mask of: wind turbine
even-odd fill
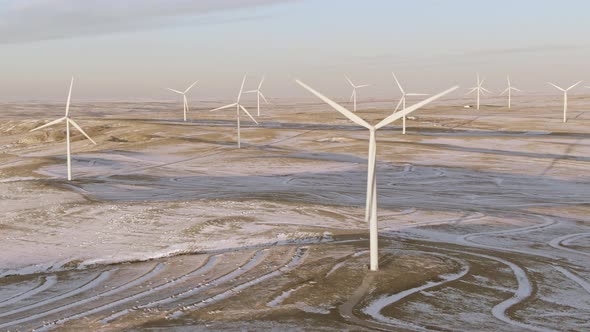
[[[243,93],[243,90],[246,79],[246,76],[244,76],[239,93],[237,97],[237,99],[236,103],[224,106],[211,110],[211,112],[225,109],[230,108],[236,106],[237,128],[238,144],[238,148],[241,148],[240,129],[240,110],[241,110],[247,114],[257,125],[258,123],[251,115],[244,106],[240,104],[241,97]]]
[[[358,89],[370,86],[370,84],[356,85],[351,81],[349,77],[345,76],[346,80],[349,82],[353,89],[352,96],[351,94],[350,101],[353,101],[354,107],[354,112],[358,111],[357,110],[357,89]]]
[[[265,80],[265,77],[263,77],[260,82],[257,89],[244,92],[245,93],[256,93],[257,95],[257,116],[260,116],[260,98],[262,97],[266,104],[269,104],[268,100],[265,97],[261,91],[261,88]]]
[[[71,153],[70,130],[70,125],[74,126],[77,130],[81,132],[86,138],[96,145],[96,143],[75,121],[70,118],[70,104],[73,84],[75,79],[72,77],[68,95],[65,113],[65,116],[41,126],[33,129],[30,132],[36,131],[65,121],[66,123],[66,139],[67,161],[67,171],[68,181],[72,181],[71,162]]]
[[[584,81],[580,81],[566,89],[564,89],[550,82],[548,83],[551,85],[561,91],[564,92],[564,105],[563,122],[565,123],[567,122],[567,118],[568,98],[568,91],[572,89]]]
[[[516,91],[521,92],[523,91],[511,85],[510,77],[508,75],[507,78],[508,85],[507,89],[502,92],[501,95],[503,95],[507,94],[508,96],[508,108],[511,109],[511,103],[512,91]]]
[[[166,89],[173,92],[174,92],[183,96],[183,100],[184,104],[183,106],[184,116],[184,120],[186,123],[187,119],[187,113],[189,110],[189,106],[186,95],[198,81],[196,81],[190,85],[186,90],[182,91],[177,90],[169,88]]]
[[[477,86],[471,89],[468,93],[469,94],[473,93],[473,92],[477,91],[477,110],[480,110],[480,101],[481,95],[485,95],[485,92],[490,93],[492,92],[488,90],[482,86],[485,81],[485,79],[481,80],[480,79],[479,73],[477,73]]]
[[[366,200],[366,208],[365,221],[370,223],[370,268],[373,272],[378,270],[378,237],[377,214],[377,206],[376,169],[376,131],[385,126],[405,116],[431,102],[457,89],[457,86],[454,87],[398,112],[394,113],[380,122],[376,126],[371,125],[354,113],[348,110],[297,79],[297,83],[355,123],[369,130],[370,135],[369,140],[368,163],[367,193]]]
[[[406,108],[406,97],[409,96],[427,96],[427,94],[417,93],[407,93],[405,92],[396,76],[392,71],[392,75],[396,82],[402,94],[402,96],[394,111],[396,113],[400,106],[402,106],[402,110]],[[405,136],[406,132],[406,116],[404,116],[403,119],[403,133]]]

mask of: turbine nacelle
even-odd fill
[[[257,97],[257,116],[260,116],[260,98],[262,98],[266,104],[270,104],[266,98],[265,97],[261,90],[263,84],[265,80],[265,79],[264,75],[257,88],[258,89],[246,91],[243,93],[256,93]]]
[[[32,132],[42,129],[64,122],[66,123],[66,142],[67,162],[67,166],[68,180],[72,180],[71,163],[71,153],[70,130],[70,125],[73,126],[89,140],[95,145],[97,144],[74,120],[70,118],[70,105],[74,78],[72,77],[69,89],[68,96],[66,104],[65,116],[56,120],[50,121],[50,122],[30,130]]]
[[[565,89],[560,87],[550,82],[548,82],[548,84],[563,92],[564,96],[564,100],[563,117],[563,122],[566,123],[567,121],[568,98],[568,92],[583,82],[584,81],[580,81]]]
[[[347,80],[353,89],[351,96],[349,100],[349,101],[353,101],[354,107],[354,112],[356,112],[357,108],[357,90],[363,88],[371,86],[370,84],[355,85],[349,77],[345,75],[346,80]]]
[[[183,96],[183,110],[184,120],[186,123],[187,119],[187,112],[189,111],[189,107],[188,102],[186,95],[197,83],[199,81],[194,81],[188,88],[183,91],[181,91],[169,88],[165,89]]]
[[[211,112],[222,110],[234,107],[236,107],[236,116],[238,136],[238,148],[242,147],[241,146],[240,121],[240,111],[246,113],[250,119],[258,125],[259,124],[243,105],[240,103],[242,95],[244,92],[244,87],[246,79],[246,74],[243,78],[236,102],[231,104],[216,108],[210,111]]]
[[[401,98],[396,107],[394,111],[396,113],[401,106],[403,110],[406,108],[406,97],[411,96],[428,96],[428,94],[416,93],[406,93],[399,81],[394,72],[392,72],[392,75],[394,79],[402,94]],[[406,118],[404,115],[403,120],[403,127],[402,132],[405,136],[406,132]]]
[[[431,102],[457,89],[456,86],[443,92],[393,114],[382,120],[376,125],[371,125],[359,116],[333,101],[299,80],[296,80],[297,83],[353,122],[369,130],[370,136],[368,159],[367,198],[366,199],[366,213],[365,218],[370,224],[370,267],[372,271],[378,271],[378,241],[377,210],[376,169],[376,131],[385,126],[405,116]]]

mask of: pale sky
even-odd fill
[[[71,74],[76,77],[75,98],[87,100],[128,100],[175,99],[163,88],[183,89],[195,80],[200,82],[191,93],[191,99],[234,99],[244,74],[249,73],[248,88],[254,88],[263,73],[268,77],[264,95],[280,98],[306,96],[306,92],[292,82],[295,77],[335,97],[346,98],[350,93],[344,73],[360,84],[372,82],[373,86],[361,92],[366,97],[379,97],[397,94],[390,72],[395,71],[411,92],[436,92],[457,83],[465,89],[474,85],[476,71],[487,78],[487,87],[496,90],[504,88],[507,73],[518,87],[531,92],[552,92],[546,81],[568,86],[582,79],[590,85],[589,0],[299,0],[0,0],[0,101],[25,100],[63,100]]]

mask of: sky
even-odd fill
[[[552,92],[547,80],[565,87],[584,79],[590,87],[590,43],[588,39],[590,0],[496,0],[492,1],[456,0],[101,0],[0,0],[0,101],[17,100],[63,100],[71,75],[76,77],[75,98],[87,100],[165,100],[177,97],[163,88],[183,89],[196,80],[200,81],[190,94],[192,99],[210,100],[235,98],[243,75],[248,74],[247,88],[254,88],[263,74],[268,77],[264,87],[265,95],[272,98],[296,98],[308,94],[292,82],[296,77],[336,98],[347,98],[351,92],[343,75],[348,75],[357,84],[373,84],[359,93],[359,98],[394,96],[398,94],[390,73],[395,70],[407,91],[433,93],[459,83],[464,89],[474,86],[476,71],[486,78],[486,86],[495,91],[504,90],[507,73],[518,87],[531,93]]]

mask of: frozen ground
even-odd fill
[[[397,125],[378,132],[378,172],[381,272],[368,273],[367,226],[364,221],[367,133],[321,103],[279,104],[263,110],[259,127],[243,121],[242,150],[236,150],[234,113],[208,113],[218,103],[195,106],[188,123],[177,121],[182,112],[175,103],[101,103],[76,105],[71,112],[99,144],[95,147],[74,134],[73,182],[65,181],[65,134],[61,128],[28,134],[36,125],[62,114],[62,104],[0,104],[0,330],[212,330],[230,329],[323,330],[583,331],[590,328],[590,116],[588,99],[572,98],[569,123],[562,124],[558,98],[521,99],[516,111],[489,105],[478,111],[462,108],[464,100],[446,100],[416,113],[404,137]],[[386,102],[374,101],[358,112],[373,123],[389,114]]]

